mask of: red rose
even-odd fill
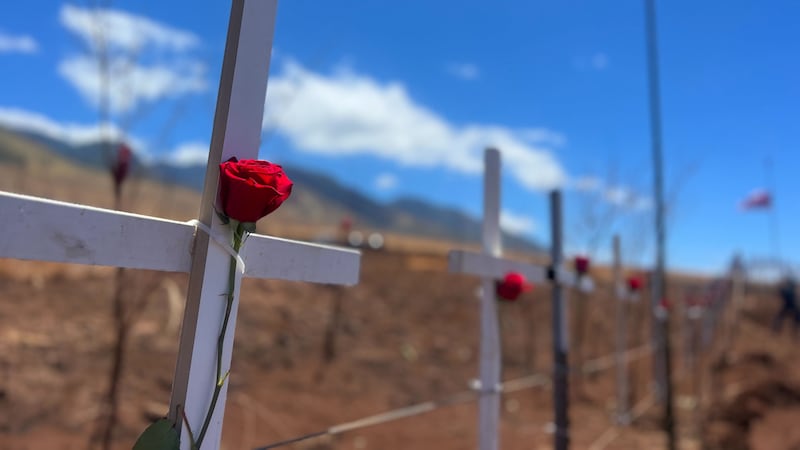
[[[248,222],[253,223],[277,209],[291,194],[293,183],[286,175],[281,166],[266,161],[254,160],[244,160],[238,161],[235,157],[220,164],[220,171],[218,205],[225,216],[240,222]]]
[[[132,155],[132,150],[125,144],[123,143],[118,146],[116,158],[111,167],[111,172],[116,187],[120,186],[128,174]]]
[[[588,257],[584,256],[576,256],[574,260],[574,267],[576,271],[579,275],[583,275],[589,272],[590,265],[590,261]]]
[[[344,233],[348,233],[351,231],[353,224],[353,219],[349,217],[345,217],[341,220],[340,224],[340,228]]]
[[[511,272],[505,275],[504,279],[496,283],[496,294],[501,300],[514,301],[524,292],[530,291],[533,287],[533,285],[525,282],[525,278],[520,274],[515,272]]]
[[[628,287],[631,292],[635,292],[639,291],[642,287],[643,286],[643,282],[641,278],[637,276],[630,276],[627,281]]]

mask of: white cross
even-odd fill
[[[554,293],[558,291],[559,284],[578,286],[580,280],[576,275],[561,268],[560,257],[554,267],[558,268],[553,274],[548,267],[502,258],[501,232],[499,220],[500,212],[500,151],[490,148],[485,151],[485,159],[482,238],[483,248],[481,253],[458,250],[454,250],[449,253],[449,272],[474,275],[482,278],[481,299],[480,378],[476,386],[480,392],[479,405],[479,450],[497,450],[499,425],[501,354],[495,291],[495,281],[501,279],[509,272],[517,272],[523,275],[528,282],[541,283],[553,279],[554,283]],[[553,330],[560,336],[565,336],[566,324],[564,320],[557,320]],[[557,308],[563,318],[563,304],[558,293]],[[560,243],[557,249],[560,254]]]
[[[169,413],[172,423],[182,423],[182,409],[195,434],[201,427],[216,380],[216,344],[225,309],[222,295],[228,288],[229,255],[203,232],[186,223],[0,192],[0,213],[3,223],[0,257],[20,259],[99,265],[189,273],[189,286]],[[229,27],[199,220],[218,235],[225,235],[226,229],[213,211],[217,190],[219,163],[233,156],[243,159],[257,159],[260,142],[277,0],[233,0]],[[240,253],[246,268],[244,276],[337,284],[354,284],[358,281],[360,252],[253,234]],[[227,388],[225,383],[204,441],[203,449],[219,449]],[[227,373],[230,364],[238,301],[238,287],[242,278],[237,277],[234,303],[223,349],[222,373]],[[183,425],[181,450],[189,450],[191,444]]]
[[[616,331],[615,348],[617,408],[616,415],[616,422],[620,425],[630,425],[630,413],[628,403],[628,364],[627,339],[629,294],[624,286],[622,269],[620,236],[614,235],[612,244],[613,248],[613,268],[615,308]]]

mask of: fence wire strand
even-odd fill
[[[618,438],[627,427],[623,427],[618,425],[612,425],[602,433],[588,446],[588,450],[604,450]],[[651,408],[657,404],[657,397],[652,391],[649,395],[639,401],[630,411],[630,419],[631,423],[640,418]],[[676,377],[676,382],[679,383],[691,372],[683,367],[680,372]]]
[[[407,406],[332,426],[327,429],[302,435],[272,443],[268,445],[256,448],[255,450],[268,450],[322,437],[336,435],[359,429],[378,425],[431,412],[438,409],[474,401],[482,394],[478,391],[470,390],[460,392],[440,400],[430,401]],[[533,388],[547,386],[551,383],[551,377],[543,373],[538,373],[506,381],[502,385],[501,393],[511,393]],[[583,364],[582,369],[584,373],[600,372],[614,366],[616,354],[609,354],[590,360]],[[626,361],[631,361],[647,355],[652,351],[652,347],[649,343],[629,350],[623,354]]]
[[[256,448],[255,450],[268,450],[326,436],[332,436],[355,430],[382,424],[431,412],[441,408],[474,401],[482,395],[494,394],[494,392],[483,392],[476,390],[463,391],[443,399],[415,404],[373,415],[336,425],[323,430],[294,437]],[[630,362],[651,354],[654,350],[653,344],[649,343],[624,351],[621,357],[614,353],[586,361],[577,370],[584,374],[600,372],[614,367],[618,361]],[[537,373],[503,382],[499,393],[510,393],[537,387],[548,386],[552,380],[548,374]],[[589,450],[604,450],[622,434],[624,427],[617,425],[613,425],[600,434],[589,446]],[[640,418],[657,403],[657,397],[652,393],[635,405],[630,411],[631,422]],[[677,377],[679,383],[690,372],[683,367]]]
[[[481,393],[474,391],[464,391],[438,401],[430,401],[408,406],[369,416],[329,427],[328,429],[311,433],[280,441],[261,447],[259,447],[255,450],[266,450],[280,447],[325,436],[332,436],[359,429],[373,426],[418,415],[436,410],[445,407],[472,401],[479,397]]]

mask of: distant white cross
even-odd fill
[[[499,330],[496,305],[495,282],[510,272],[520,273],[528,282],[539,283],[552,280],[555,293],[560,285],[578,286],[580,281],[577,276],[561,267],[561,257],[552,266],[558,269],[552,271],[549,267],[502,258],[500,215],[500,151],[490,148],[485,151],[485,156],[482,238],[483,248],[481,253],[458,250],[454,250],[449,253],[449,268],[450,272],[479,276],[482,280],[481,299],[480,380],[476,385],[480,393],[479,404],[479,450],[497,450],[499,445],[498,441],[501,375],[501,354]],[[558,320],[554,325],[555,332],[560,336],[565,336],[566,329],[566,320]],[[563,318],[563,302],[559,292],[558,309],[561,314],[558,318]],[[556,195],[556,202],[560,203],[560,196]],[[560,255],[560,242],[557,247]]]
[[[630,294],[624,285],[622,270],[621,249],[620,236],[614,235],[612,243],[613,261],[614,297],[616,306],[615,311],[616,330],[615,347],[617,409],[616,414],[616,422],[620,425],[630,425],[630,413],[628,405],[628,361],[627,352],[628,306]]]
[[[225,309],[222,294],[227,292],[229,255],[204,232],[186,223],[0,192],[0,215],[3,219],[0,247],[0,257],[20,259],[99,265],[189,273],[189,286],[169,413],[169,418],[175,423],[182,423],[182,410],[195,433],[200,429],[216,382],[216,344]],[[277,0],[233,0],[229,27],[199,220],[215,234],[226,235],[225,227],[213,212],[217,191],[219,163],[233,156],[243,159],[257,159],[260,142]],[[336,284],[354,284],[358,281],[360,252],[253,234],[240,253],[247,269],[243,276]],[[202,449],[219,449],[228,383],[222,391]],[[238,287],[242,278],[237,277],[234,303],[225,339],[221,373],[227,373],[230,364],[238,303]],[[189,450],[190,443],[183,425],[181,450]]]

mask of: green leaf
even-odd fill
[[[179,437],[177,432],[170,421],[166,419],[160,419],[147,427],[139,437],[134,445],[132,450],[179,450]]]

